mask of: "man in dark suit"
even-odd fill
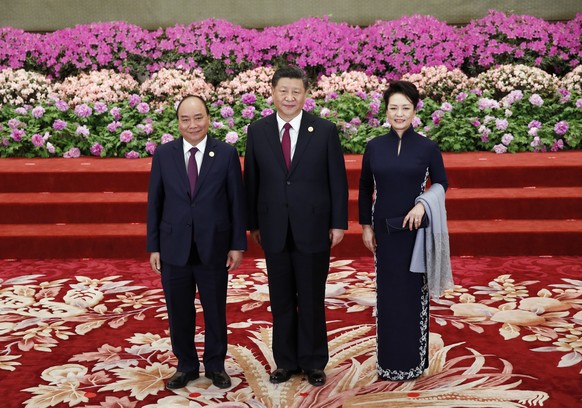
[[[246,249],[245,200],[239,156],[232,146],[208,136],[210,119],[208,109],[203,99],[196,96],[186,96],[177,107],[178,126],[182,137],[158,147],[153,157],[148,194],[147,229],[147,248],[152,269],[161,275],[167,306],[173,352],[178,360],[177,373],[165,384],[168,389],[183,388],[189,381],[199,378],[199,361],[194,343],[195,327],[195,295],[198,288],[205,319],[205,342],[203,360],[206,376],[219,388],[231,387],[231,381],[223,366],[227,350],[226,297],[228,274],[241,264],[242,251]]]
[[[248,128],[244,175],[247,192],[251,238],[263,248],[266,258],[273,323],[273,355],[278,368],[269,375],[271,383],[281,383],[303,370],[311,384],[319,386],[326,382],[324,369],[329,359],[324,304],[326,280],[329,269],[330,248],[342,241],[347,222],[348,187],[343,154],[335,124],[307,113],[303,109],[307,94],[307,77],[298,67],[285,67],[276,71],[272,79],[272,96],[277,112],[251,124]]]

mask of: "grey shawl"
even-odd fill
[[[418,229],[410,267],[410,272],[427,273],[427,278],[430,297],[435,298],[440,297],[446,289],[452,289],[454,285],[450,260],[450,251],[445,202],[445,191],[442,185],[435,183],[427,191],[416,198],[415,203],[422,202],[429,220],[429,227]]]

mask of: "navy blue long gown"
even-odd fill
[[[411,127],[403,133],[399,154],[398,150],[399,137],[392,129],[387,135],[376,137],[368,142],[363,158],[359,192],[359,224],[373,226],[377,242],[375,261],[376,267],[377,311],[377,367],[379,378],[400,381],[419,377],[428,365],[429,297],[425,274],[409,272],[416,231],[405,230],[387,233],[386,219],[405,216],[415,205],[415,199],[424,192],[429,176],[431,183],[440,183],[446,190],[448,183],[441,153],[436,143],[417,133]]]

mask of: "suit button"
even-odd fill
[[[287,185],[291,185],[291,181],[287,181],[286,183]]]

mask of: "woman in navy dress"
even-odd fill
[[[426,274],[410,272],[410,266],[417,229],[421,227],[425,210],[421,202],[415,205],[415,199],[424,192],[428,179],[433,183],[440,183],[446,191],[448,184],[441,153],[436,142],[430,140],[414,131],[411,125],[419,99],[419,93],[414,84],[406,81],[396,81],[391,83],[384,96],[391,132],[368,141],[363,158],[359,192],[359,221],[363,228],[363,240],[366,247],[374,253],[376,269],[377,309],[377,368],[380,379],[399,381],[419,377],[428,366],[429,306],[429,297]]]

